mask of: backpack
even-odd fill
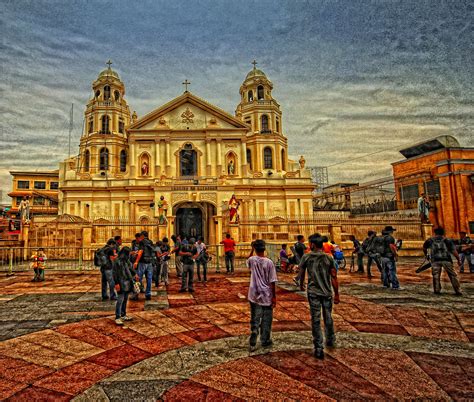
[[[444,238],[437,238],[435,237],[430,240],[432,240],[431,249],[431,257],[436,261],[448,261],[451,259],[449,251]]]
[[[97,267],[102,267],[107,265],[109,260],[106,252],[107,246],[106,246],[96,250],[94,254],[94,265]]]
[[[373,255],[377,254],[381,256],[384,254],[385,250],[385,240],[383,236],[376,236],[371,243],[368,248],[368,250],[369,254],[373,254]]]

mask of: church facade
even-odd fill
[[[235,229],[241,220],[253,218],[290,217],[312,214],[312,192],[314,188],[303,157],[297,162],[288,159],[288,142],[283,130],[281,108],[272,95],[273,84],[262,71],[255,67],[249,72],[240,88],[240,101],[233,116],[186,90],[180,96],[139,118],[135,112],[131,113],[125,97],[125,84],[109,65],[92,84],[93,95],[86,106],[84,132],[80,140],[79,155],[60,164],[59,177],[59,212],[91,219],[123,218],[133,222],[159,221],[161,234],[180,233],[189,236],[203,236],[211,244],[220,241],[230,226]],[[239,237],[237,229],[232,235]]]

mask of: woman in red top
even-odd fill
[[[227,273],[233,273],[234,271],[235,248],[236,244],[233,238],[232,240],[230,234],[226,234],[226,238],[220,243],[224,245],[224,247],[226,269]]]

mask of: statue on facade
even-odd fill
[[[144,161],[141,167],[141,172],[142,176],[148,176],[149,174],[149,167],[147,162],[145,161]]]
[[[165,196],[160,196],[160,199],[157,204],[158,208],[159,218],[159,224],[161,225],[166,224],[168,223],[167,218],[167,214],[168,204],[164,197]]]
[[[228,173],[230,175],[234,175],[235,173],[235,168],[234,161],[232,160],[230,160],[227,167]]]
[[[301,155],[299,161],[300,169],[304,169],[306,161],[303,155]]]
[[[230,200],[228,205],[229,209],[229,219],[230,223],[232,223],[236,224],[239,222],[239,218],[238,209],[240,205],[240,204],[237,200],[234,194],[233,194]]]
[[[30,218],[30,205],[29,200],[27,197],[23,197],[22,201],[20,202],[19,209],[20,217],[23,222],[28,222]]]

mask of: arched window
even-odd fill
[[[273,159],[272,150],[270,147],[266,147],[265,149],[264,147],[264,169],[273,169]]]
[[[91,117],[89,120],[88,132],[89,134],[93,132],[93,128],[94,122],[93,118]]]
[[[248,93],[248,102],[253,102],[253,92],[251,89]]]
[[[276,132],[280,133],[278,132],[280,132],[280,128],[279,119],[280,118],[276,117]]]
[[[247,147],[246,153],[247,161],[247,165],[248,165],[250,170],[253,170],[252,165],[252,154],[250,149],[248,148]]]
[[[107,148],[102,148],[100,149],[99,158],[99,166],[100,170],[108,170],[109,168],[109,152]]]
[[[257,88],[257,99],[259,100],[263,100],[264,98],[264,87],[261,85],[260,84]]]
[[[286,156],[285,151],[283,148],[281,151],[281,160],[282,170],[284,171],[288,170],[286,168]]]
[[[119,101],[120,97],[120,92],[116,90],[115,89],[114,94],[115,101]]]
[[[183,149],[179,152],[180,166],[180,175],[186,177],[197,176],[197,152],[193,149],[192,144],[185,144]]]
[[[88,172],[90,168],[90,151],[88,150],[86,150],[84,154],[84,171]]]
[[[122,118],[119,119],[118,129],[119,133],[123,134],[124,132],[124,122]]]
[[[265,133],[269,131],[268,120],[268,116],[266,115],[262,115],[261,118],[261,132],[264,133]]]
[[[108,100],[110,99],[110,95],[111,89],[110,91],[110,86],[106,85],[104,88],[104,100]]]
[[[103,115],[101,119],[102,126],[101,133],[104,134],[110,134],[109,127],[110,121],[110,117],[106,115]]]
[[[126,171],[127,163],[127,154],[126,150],[122,150],[120,153],[120,170],[121,172],[125,172]]]

